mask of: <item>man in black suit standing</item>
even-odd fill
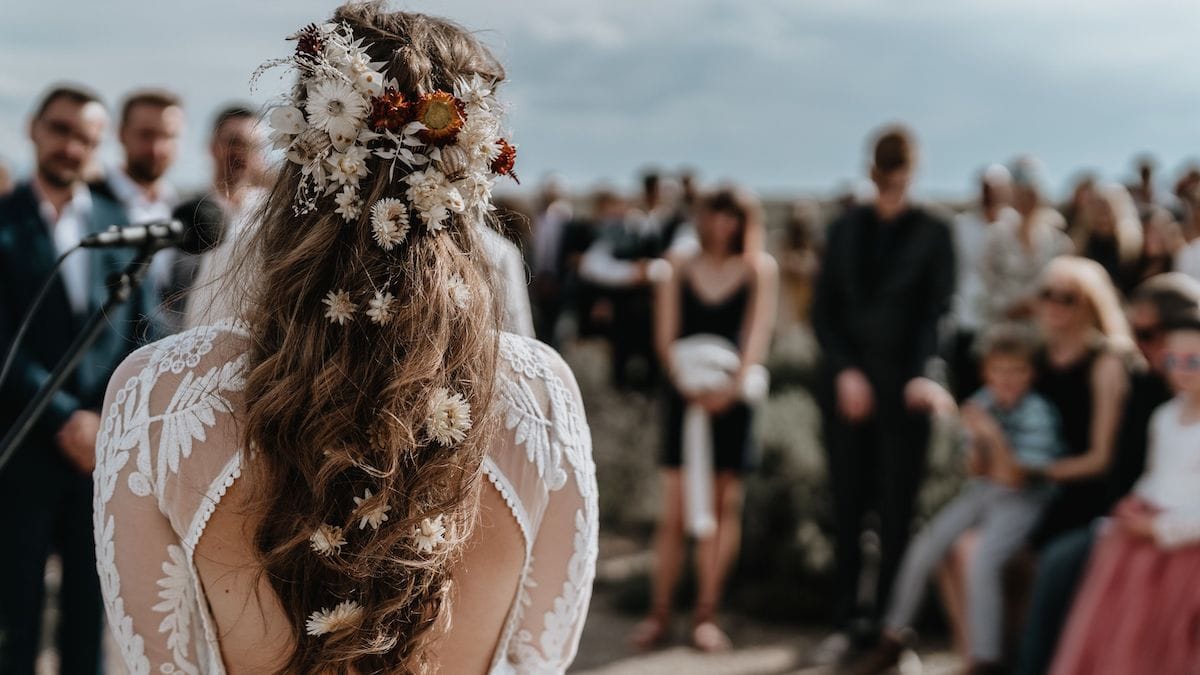
[[[879,611],[884,607],[908,539],[915,500],[924,471],[929,432],[929,411],[946,403],[949,395],[924,375],[939,351],[941,319],[948,311],[956,276],[950,224],[909,200],[908,192],[916,162],[915,143],[903,127],[883,129],[874,142],[871,177],[878,191],[872,203],[854,206],[831,225],[813,307],[813,323],[823,354],[821,399],[833,499],[835,534],[835,611],[846,649],[852,641],[863,647],[874,643]],[[859,583],[862,567],[860,539],[864,516],[871,509],[879,515],[881,560],[873,607],[859,607]]]
[[[42,621],[45,565],[49,554],[57,552],[62,560],[58,644],[62,673],[94,673],[99,669],[103,605],[94,552],[91,472],[94,467],[96,435],[102,423],[98,413],[108,380],[116,365],[133,349],[153,305],[151,289],[143,289],[125,306],[107,315],[107,328],[38,420],[37,425],[0,474],[0,529],[11,541],[0,558],[0,674],[33,674]],[[7,354],[36,291],[50,275],[56,258],[89,234],[126,222],[125,212],[116,202],[89,189],[83,179],[107,126],[107,113],[96,95],[81,86],[65,85],[52,88],[39,103],[28,130],[37,156],[34,175],[0,200],[0,354]],[[6,434],[75,338],[88,317],[107,299],[106,276],[124,269],[135,253],[116,249],[84,249],[68,258],[18,350],[12,373],[0,387],[0,435]]]

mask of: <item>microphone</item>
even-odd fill
[[[171,218],[122,227],[114,225],[104,231],[84,237],[78,245],[83,248],[98,248],[140,246],[147,245],[156,250],[176,245],[185,237],[185,226],[177,219]]]
[[[184,227],[184,235],[177,245],[186,253],[199,254],[214,249],[224,240],[227,219],[224,210],[209,196],[200,196],[181,204],[173,211],[172,216],[182,222]]]

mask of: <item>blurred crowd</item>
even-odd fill
[[[695,172],[644,171],[634,195],[606,185],[581,196],[549,177],[532,194],[497,197],[497,222],[507,240],[493,245],[512,330],[531,333],[555,347],[586,340],[607,345],[612,387],[661,397],[663,491],[650,612],[631,638],[644,650],[666,642],[688,541],[694,539],[697,590],[688,642],[706,652],[730,648],[718,616],[725,582],[738,556],[744,476],[758,467],[753,417],[770,384],[765,364],[773,335],[799,326],[811,330],[822,350],[813,394],[821,403],[834,518],[833,633],[814,657],[855,673],[887,672],[915,642],[914,626],[926,586],[936,581],[960,651],[972,672],[1196,672],[1200,667],[1200,506],[1194,489],[1200,464],[1200,167],[1185,168],[1167,191],[1152,159],[1139,157],[1129,186],[1082,175],[1065,203],[1054,204],[1035,157],[984,167],[971,203],[923,204],[910,196],[919,154],[911,132],[896,126],[876,133],[869,149],[870,179],[834,199],[765,205],[737,185],[702,185]],[[102,601],[92,542],[91,479],[100,401],[111,369],[141,342],[202,323],[237,233],[252,224],[253,204],[272,181],[257,110],[234,104],[215,112],[207,130],[213,175],[203,190],[186,195],[166,178],[178,157],[185,115],[180,97],[157,88],[131,92],[114,111],[85,86],[61,85],[46,93],[29,115],[34,171],[17,178],[0,164],[0,353],[8,354],[35,291],[54,270],[55,258],[106,226],[175,217],[188,222],[215,208],[226,233],[209,253],[159,252],[127,314],[115,317],[0,477],[0,532],[22,532],[22,545],[0,558],[0,672],[31,672],[39,642],[46,560],[54,552],[62,560],[59,636],[62,672],[94,672],[100,648]],[[68,261],[0,388],[0,431],[7,431],[87,316],[104,302],[105,277],[129,261],[108,251]],[[924,476],[932,418],[958,419],[968,479],[961,493],[913,536],[915,498]],[[880,532],[881,554],[873,580],[864,575],[861,531],[868,523]],[[120,164],[101,167],[96,154],[111,125],[122,150]]]

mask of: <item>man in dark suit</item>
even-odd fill
[[[939,350],[941,320],[949,308],[956,275],[951,229],[947,222],[909,201],[908,192],[915,164],[915,146],[906,129],[884,129],[874,146],[871,176],[878,191],[873,203],[853,207],[830,226],[813,309],[813,325],[823,352],[821,397],[834,508],[836,570],[835,603],[838,626],[862,646],[873,644],[878,614],[885,603],[908,539],[916,496],[923,475],[929,430],[928,411],[947,402],[948,395],[924,374]],[[881,558],[874,607],[858,607],[862,558],[859,539],[867,510],[878,512]]]
[[[62,560],[58,643],[62,673],[94,673],[99,669],[103,609],[92,535],[92,479],[100,408],[108,380],[116,365],[133,349],[153,302],[150,288],[135,294],[132,302],[107,316],[107,328],[38,420],[37,425],[0,474],[0,531],[11,539],[0,559],[0,674],[33,674],[42,621],[45,565],[49,555],[56,551]],[[89,189],[82,180],[107,125],[107,113],[96,96],[84,88],[66,85],[49,90],[38,106],[28,128],[37,159],[34,175],[0,200],[0,354],[6,354],[38,288],[50,274],[56,258],[87,235],[127,221],[121,206]],[[0,387],[0,435],[7,433],[94,311],[106,301],[106,276],[124,269],[135,253],[116,249],[86,249],[69,257],[20,346],[12,372]]]

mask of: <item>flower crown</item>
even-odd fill
[[[297,191],[295,210],[298,216],[313,211],[321,198],[333,195],[337,212],[348,222],[356,221],[364,211],[358,185],[370,172],[366,161],[372,156],[388,161],[388,180],[395,180],[397,164],[404,166],[405,199],[384,198],[370,206],[373,239],[387,252],[403,242],[409,233],[411,211],[430,232],[441,232],[457,213],[474,219],[493,209],[490,193],[496,176],[512,176],[517,149],[501,136],[500,108],[491,91],[497,83],[484,81],[477,74],[457,82],[453,92],[435,90],[410,101],[400,90],[396,80],[384,81],[383,62],[371,62],[363,39],[356,39],[348,23],[327,23],[319,26],[311,24],[287,38],[297,42],[294,56],[268,63],[264,68],[288,64],[300,73],[294,100],[271,111],[269,121],[274,148],[286,151],[287,160],[300,166],[302,181]]]

